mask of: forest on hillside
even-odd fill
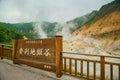
[[[17,38],[22,38],[23,35],[19,33],[19,32],[14,29],[10,28],[6,28],[5,26],[1,25],[0,26],[0,43],[7,44],[12,44],[12,39],[17,39],[15,38],[19,39]]]

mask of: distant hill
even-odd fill
[[[14,24],[8,23],[0,22],[0,25],[2,25],[6,27],[7,28],[15,29],[17,31],[28,38],[40,38],[40,34],[39,36],[35,29],[36,25],[34,24],[39,24],[40,26],[38,27],[41,27],[43,31],[47,34],[47,37],[51,37],[55,35],[55,34],[52,33],[54,29],[56,23],[57,25],[57,23],[43,22],[38,22],[24,23],[18,23]]]
[[[33,33],[29,32],[33,30],[33,28],[32,23],[19,23],[15,24],[7,23],[0,22],[0,24],[6,27],[7,28],[14,29],[20,33],[20,34],[25,36],[29,38],[35,38],[37,35]]]

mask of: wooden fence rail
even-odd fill
[[[86,78],[88,80],[106,80],[104,79],[111,80],[120,80],[120,57],[106,56],[96,55],[84,54],[80,54],[76,53],[78,54],[67,52],[62,52],[63,54],[62,58],[63,62],[62,72],[65,74],[66,74],[79,77],[84,78]],[[110,59],[114,58],[116,59],[117,57],[118,62],[111,62],[112,60]],[[97,60],[94,60],[95,57],[97,57]],[[79,55],[77,57],[77,59],[75,55]],[[107,58],[111,58],[108,60],[107,62]],[[113,77],[114,72],[115,74]],[[106,66],[110,65],[109,66],[109,67]],[[118,67],[116,68],[113,67]],[[64,55],[65,53],[65,57]],[[71,54],[71,58],[70,56]],[[107,74],[107,78],[106,76]],[[84,57],[86,58],[83,58]]]
[[[4,50],[3,57],[3,58],[10,59],[8,60],[13,60],[13,55],[14,57],[13,52],[14,51],[10,48],[2,48],[4,49],[3,52]]]
[[[0,55],[1,59],[5,58],[11,60],[13,60],[13,55],[14,57],[13,50],[12,48],[5,48],[6,45],[0,45]]]

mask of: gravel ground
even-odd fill
[[[12,64],[12,61],[6,60],[0,60],[0,80],[82,80],[82,79],[69,76],[65,75],[64,75],[60,78],[56,78],[56,75],[53,73],[46,71],[35,68],[28,66],[21,64],[23,65],[20,65]]]

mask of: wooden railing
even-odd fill
[[[61,71],[64,74],[66,74],[77,77],[84,78],[88,80],[120,80],[120,56],[116,57],[117,56],[110,56],[100,55],[84,54],[77,53],[65,52],[61,52],[61,54],[60,54],[55,58],[60,58],[59,61],[60,62],[55,64],[58,66],[59,66],[59,71],[61,76]],[[0,45],[0,55],[1,59],[5,58],[11,60],[13,60],[14,56],[12,48],[8,48],[4,46],[6,45]]]
[[[3,52],[3,58],[10,59],[8,60],[13,60],[13,52],[11,48],[4,48],[4,52],[3,50],[4,54]]]
[[[14,57],[13,52],[13,50],[11,45],[6,45],[2,44],[1,46],[0,44],[0,55],[1,59],[5,58],[6,59],[13,60],[13,55]],[[9,48],[8,49],[8,47],[9,47]],[[11,47],[11,48],[10,49],[10,47]]]
[[[120,57],[110,56],[99,55],[83,54],[75,53],[65,52],[61,52],[63,53],[62,60],[63,60],[62,63],[63,61],[62,66],[63,64],[62,71],[65,75],[66,74],[79,77],[84,78],[86,78],[88,80],[120,80]]]

